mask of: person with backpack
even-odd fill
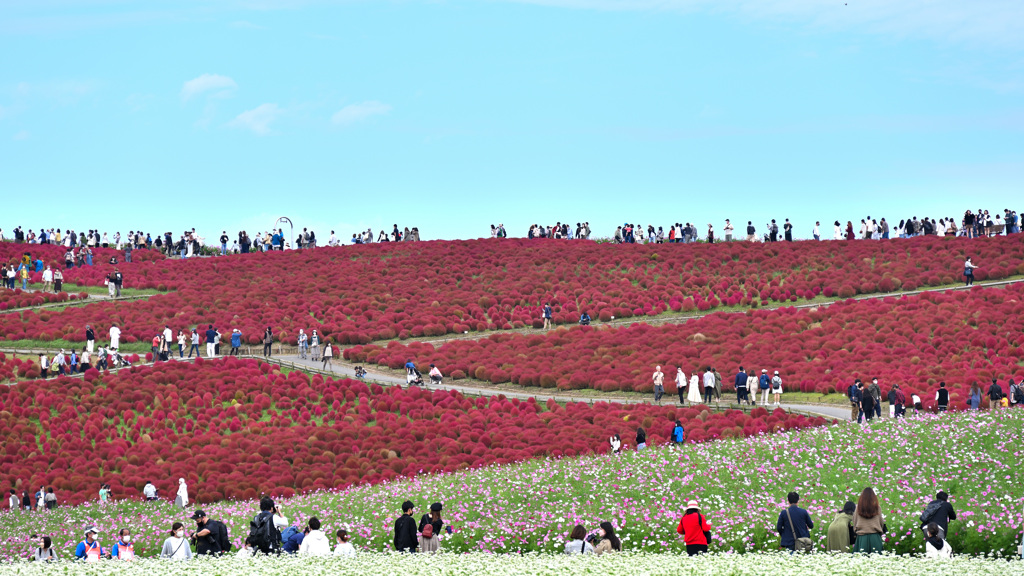
[[[762,368],[762,372],[759,378],[758,385],[761,392],[762,406],[767,406],[768,404],[770,389],[770,380],[767,374],[767,370]]]
[[[1004,396],[1001,386],[998,384],[997,380],[993,378],[992,383],[988,391],[989,401],[989,407],[991,411],[1000,406],[1000,401]]]
[[[281,532],[282,544],[282,551],[288,554],[297,554],[308,530],[308,526],[305,530],[299,530],[297,526],[290,525]]]
[[[948,522],[957,519],[956,513],[952,506],[948,501],[948,494],[944,491],[939,491],[931,502],[926,506],[919,519],[922,532],[927,532],[928,525],[934,523],[939,528],[938,537],[945,538],[948,528]]]
[[[780,546],[792,552],[810,552],[813,548],[813,543],[810,537],[810,529],[814,528],[813,520],[806,510],[798,506],[799,496],[797,492],[791,492],[787,495],[788,507],[780,513],[776,525],[776,530],[780,535]]]
[[[683,536],[687,554],[691,556],[707,553],[711,534],[711,527],[701,513],[697,500],[690,500],[677,528],[677,533]]]
[[[230,551],[231,546],[226,525],[220,522],[209,518],[203,510],[196,510],[190,518],[197,522],[197,531],[191,536],[190,541],[196,545],[196,555],[220,555]]]
[[[418,537],[416,527],[416,523],[413,517],[415,510],[414,504],[410,501],[405,501],[402,505],[402,515],[395,521],[394,528],[394,546],[396,551],[416,553],[418,544]]]
[[[443,506],[438,501],[430,505],[429,513],[423,515],[420,520],[418,528],[419,532],[423,532],[425,526],[429,524],[433,526],[433,534],[438,535],[442,534],[442,529],[447,529],[448,534],[452,534],[450,525],[446,528],[441,516]]]
[[[433,526],[429,523],[424,526],[422,530],[417,536],[417,540],[420,553],[433,554],[439,552],[439,536],[434,533]]]
[[[973,264],[970,257],[967,257],[964,266],[965,286],[972,286],[974,282],[974,274],[973,270],[979,267]]]
[[[1024,381],[1018,384],[1014,385],[1012,383],[1012,378],[1011,381],[1011,404],[1019,406],[1024,406]]]
[[[774,406],[781,406],[781,397],[783,393],[783,384],[778,371],[775,371],[771,383],[771,388],[774,399]]]
[[[746,229],[747,237],[747,241],[752,242],[756,242],[756,228],[752,225],[752,221],[748,221]]]
[[[276,508],[271,498],[265,496],[260,499],[260,511],[250,523],[250,531],[245,543],[252,549],[254,553],[259,552],[265,554],[279,554],[282,546],[282,536],[277,526],[275,512]]]

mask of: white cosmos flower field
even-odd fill
[[[389,553],[363,553],[354,558],[324,558],[291,556],[247,558],[236,556],[187,562],[176,562],[147,559],[130,562],[107,561],[94,564],[63,561],[58,564],[22,563],[8,566],[5,572],[22,576],[49,576],[57,573],[70,576],[105,576],[112,575],[137,576],[240,576],[254,574],[265,576],[374,576],[378,575],[427,576],[447,575],[454,576],[544,576],[585,574],[627,576],[676,576],[680,574],[698,574],[702,576],[792,576],[796,574],[842,574],[846,576],[935,576],[942,575],[1001,576],[1020,575],[1024,569],[1023,562],[981,558],[959,557],[944,561],[884,555],[852,557],[848,555],[812,554],[791,556],[779,553],[735,554],[715,554],[693,557],[675,554],[630,553],[578,556],[535,554],[491,554],[477,552],[465,554],[441,554],[430,556]]]

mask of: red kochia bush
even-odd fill
[[[962,408],[972,381],[986,386],[996,377],[1005,388],[1008,377],[1021,381],[1024,371],[1018,363],[1024,355],[1024,335],[1006,328],[1007,319],[1024,315],[1024,285],[1016,284],[1007,287],[924,294],[894,298],[840,302],[827,307],[804,310],[790,308],[734,314],[715,314],[681,324],[654,327],[644,324],[600,330],[589,328],[558,329],[544,334],[497,335],[486,339],[451,341],[436,349],[423,343],[389,346],[388,351],[400,358],[412,357],[420,363],[436,363],[442,370],[463,375],[473,366],[510,366],[513,381],[525,386],[558,387],[565,389],[591,388],[606,391],[651,391],[654,365],[662,365],[668,392],[675,392],[676,367],[681,367],[688,378],[711,365],[723,373],[723,387],[732,392],[735,373],[740,365],[759,372],[779,370],[787,391],[830,393],[844,390],[856,379],[879,378],[885,393],[894,382],[900,384],[908,397],[917,392],[930,408],[938,382],[945,381],[953,393],[953,406]],[[371,345],[346,349],[346,357],[355,362],[374,362],[381,348]]]
[[[113,374],[90,373],[86,380],[62,379],[24,383],[0,389],[0,486],[54,486],[62,502],[77,504],[93,498],[99,482],[109,482],[117,498],[137,498],[146,481],[152,479],[163,494],[174,495],[177,477],[185,477],[201,503],[222,498],[247,499],[262,493],[281,495],[415,475],[559,454],[561,448],[572,445],[574,453],[603,452],[612,432],[630,439],[641,422],[647,427],[649,443],[666,442],[675,419],[682,419],[693,441],[715,437],[715,431],[747,426],[753,434],[766,431],[748,424],[750,417],[740,413],[712,413],[647,405],[627,406],[606,403],[557,405],[503,398],[469,398],[457,393],[369,386],[361,381],[326,379],[297,372],[282,375],[275,366],[230,358],[191,365],[179,362],[129,369]],[[822,425],[825,420],[789,417],[779,412],[772,416],[792,427]]]
[[[977,278],[1002,278],[1020,272],[1024,243],[1012,236],[974,239],[925,237],[882,241],[799,242],[768,245],[740,242],[705,245],[600,245],[585,241],[525,240],[394,243],[185,260],[160,259],[120,265],[128,288],[167,288],[173,292],[143,301],[95,304],[50,313],[48,322],[40,314],[0,315],[0,332],[6,339],[81,340],[85,324],[91,324],[103,334],[115,321],[129,338],[144,342],[167,323],[175,330],[213,323],[224,331],[239,327],[247,344],[255,345],[268,325],[294,343],[299,328],[318,331],[338,344],[365,344],[377,339],[418,337],[541,325],[541,305],[551,303],[554,324],[575,324],[583,311],[599,321],[661,314],[666,311],[710,311],[724,304],[757,308],[773,303],[796,302],[823,294],[847,297],[866,292],[908,289],[959,280],[966,253],[981,265]],[[106,251],[99,251],[96,266],[68,270],[65,281],[99,286],[110,268]],[[0,243],[0,258],[17,258],[19,245]],[[62,251],[30,246],[26,250],[48,250],[46,258],[62,262]],[[152,251],[135,251],[133,259],[149,258]],[[289,282],[281,282],[281,270],[288,270]]]

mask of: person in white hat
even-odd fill
[[[779,375],[779,371],[775,371],[771,383],[772,392],[774,396],[774,405],[779,406],[780,404],[781,396],[783,392],[782,381]]]
[[[697,554],[707,553],[711,528],[701,513],[697,500],[690,500],[687,504],[686,510],[677,528],[677,533],[683,536],[688,555],[693,556]]]
[[[759,379],[759,387],[761,394],[762,406],[767,406],[770,392],[770,380],[766,369],[762,369],[760,378]]]
[[[105,555],[102,546],[97,542],[98,531],[95,526],[87,526],[84,531],[85,539],[78,543],[75,552],[75,558],[90,562],[97,562]]]

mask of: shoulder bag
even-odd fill
[[[795,524],[793,523],[789,507],[786,508],[786,513],[789,520],[791,530],[793,530],[795,550],[799,552],[810,552],[813,548],[813,542],[810,538],[804,537],[797,538],[796,533]]]

